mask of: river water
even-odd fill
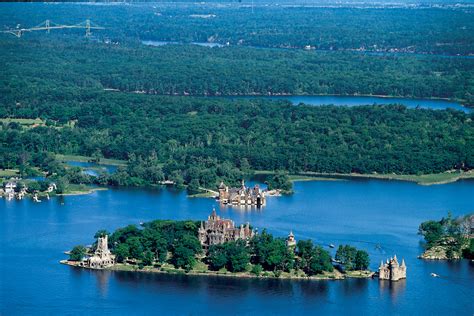
[[[269,198],[267,206],[260,210],[224,207],[220,208],[214,200],[202,198],[188,198],[185,193],[167,189],[112,189],[79,196],[69,196],[35,204],[31,200],[15,201],[0,200],[0,314],[116,314],[201,314],[208,313],[286,315],[308,313],[384,315],[398,314],[471,315],[474,311],[474,265],[468,261],[452,262],[430,262],[417,259],[422,250],[419,237],[416,233],[420,222],[445,216],[449,210],[458,215],[474,211],[474,181],[461,181],[445,185],[423,186],[408,182],[372,180],[296,182],[294,195]],[[291,228],[297,239],[311,239],[322,245],[347,243],[367,250],[371,257],[371,269],[375,270],[380,261],[395,254],[406,261],[408,268],[408,280],[392,284],[378,280],[306,281],[236,279],[195,276],[178,276],[83,270],[60,265],[59,260],[66,258],[63,252],[78,244],[90,244],[96,231],[103,228],[112,231],[127,224],[158,219],[205,219],[214,206],[221,215],[234,220],[238,224],[248,221],[260,229],[266,228],[275,235],[286,236]],[[431,278],[431,272],[439,274],[441,278]]]

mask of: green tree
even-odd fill
[[[268,188],[271,190],[275,189],[279,189],[286,193],[288,193],[292,192],[293,185],[289,178],[288,174],[289,173],[281,170],[277,170],[273,176],[268,180],[267,179]]]
[[[129,248],[129,254],[131,258],[138,259],[138,260],[142,259],[144,254],[144,250],[140,237],[131,237],[126,240],[126,242]]]
[[[153,264],[154,260],[154,256],[151,250],[147,249],[149,250],[146,250],[143,257],[143,261],[142,261],[145,266],[151,266]]]
[[[179,268],[183,268],[187,271],[190,271],[196,263],[196,256],[201,250],[201,245],[198,239],[194,236],[188,235],[187,234],[182,236],[175,242],[175,246],[173,250],[172,262],[175,266]]]
[[[337,250],[336,252],[335,259],[343,265],[346,270],[353,270],[355,267],[355,259],[357,251],[358,250],[354,247],[347,245],[340,245]]]
[[[69,260],[74,261],[81,261],[85,256],[87,252],[87,250],[84,246],[80,245],[76,246],[71,250],[71,251],[69,255]]]
[[[354,266],[355,266],[355,270],[367,270],[369,266],[370,262],[370,260],[369,256],[367,252],[362,250],[357,250],[355,257],[355,261]]]
[[[250,257],[246,246],[246,242],[242,240],[237,240],[239,241],[231,242],[227,243],[226,248],[225,246],[228,260],[228,270],[232,272],[241,272],[245,270],[250,261]]]
[[[187,193],[191,195],[196,194],[201,192],[199,181],[200,180],[194,179],[192,179],[189,183],[187,187]]]
[[[444,235],[444,230],[443,225],[439,222],[430,220],[422,223],[421,224],[419,228],[418,233],[423,236],[426,242],[428,247],[430,247],[436,244]]]
[[[113,249],[113,253],[115,254],[117,263],[121,263],[123,262],[127,259],[126,258],[130,256],[130,253],[128,244],[124,243],[120,243]]]
[[[227,253],[227,252],[224,245],[220,244],[218,245],[212,245],[209,249],[209,253],[207,257],[210,265],[210,268],[214,270],[219,270],[227,265],[228,260]]]
[[[151,250],[155,257],[158,262],[163,262],[166,260],[168,249],[167,250],[168,243],[159,230],[145,228],[143,232],[143,241],[145,248]]]
[[[314,248],[313,249],[311,258],[309,262],[309,267],[308,271],[307,271],[309,275],[313,275],[322,273],[323,271],[327,271],[331,272],[333,271],[333,267],[331,262],[331,258],[330,253],[318,246]]]
[[[258,276],[262,273],[263,269],[263,267],[259,264],[255,264],[257,265],[253,265],[251,272],[253,274],[257,276]]]

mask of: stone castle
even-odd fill
[[[255,233],[248,223],[244,226],[236,227],[233,221],[229,219],[224,219],[217,215],[214,208],[207,221],[201,223],[201,225],[198,231],[198,237],[203,248],[207,250],[210,246],[225,243],[223,242],[235,241],[240,239],[247,240],[253,237]]]
[[[113,265],[115,261],[114,254],[113,256],[108,248],[108,236],[106,235],[102,237],[99,237],[97,243],[97,247],[95,251],[93,256],[89,257],[85,262],[85,266],[90,268],[99,269],[107,267]]]
[[[222,182],[219,187],[219,200],[221,204],[237,205],[241,205],[264,206],[266,202],[265,193],[257,184],[252,188],[247,188],[243,179],[242,184],[240,188],[230,188]]]
[[[394,281],[397,281],[401,279],[406,279],[406,265],[404,260],[402,258],[402,261],[401,266],[399,263],[397,259],[396,254],[394,257],[389,260],[387,259],[386,263],[381,262],[381,264],[379,268],[379,279]]]

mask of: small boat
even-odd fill
[[[439,275],[435,273],[431,273],[431,275],[430,273],[431,277],[439,277]]]
[[[335,248],[335,245],[333,244],[329,244],[330,249],[331,248]]]

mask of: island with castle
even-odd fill
[[[378,276],[381,280],[397,281],[406,278],[406,266],[404,260],[400,265],[396,256],[381,265],[378,272],[368,271],[369,258],[366,252],[347,245],[339,247],[335,260],[329,252],[310,240],[297,241],[292,231],[284,238],[275,237],[264,229],[260,232],[248,223],[237,225],[231,219],[221,218],[214,209],[205,221],[182,221],[160,220],[144,223],[139,226],[131,225],[121,228],[112,233],[102,230],[96,233],[96,242],[88,247],[76,246],[69,252],[70,258],[60,263],[81,268],[126,271],[241,277],[304,279],[316,280],[329,279],[337,280],[354,277],[365,278],[374,278]]]
[[[221,205],[242,206],[254,206],[258,207],[265,206],[266,202],[266,191],[261,189],[258,184],[251,188],[246,186],[243,179],[240,187],[230,187],[221,182],[219,186],[219,192],[218,199]]]

